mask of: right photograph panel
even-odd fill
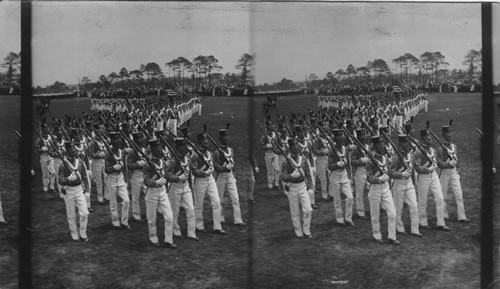
[[[480,284],[480,225],[481,159],[480,154],[482,86],[481,4],[384,3],[251,3],[252,51],[255,55],[255,92],[251,105],[253,118],[251,123],[253,155],[259,168],[256,172],[255,199],[257,203],[253,208],[253,246],[252,263],[254,288],[331,288],[336,285],[344,285],[348,288],[478,288]]]

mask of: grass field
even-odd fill
[[[230,235],[223,237],[209,233],[199,234],[200,242],[176,239],[178,250],[159,249],[148,246],[146,223],[131,223],[132,231],[115,231],[111,229],[109,207],[94,205],[95,211],[90,215],[88,230],[90,241],[86,243],[75,243],[71,241],[65,215],[64,202],[58,198],[48,198],[40,192],[40,174],[36,176],[37,185],[33,191],[33,283],[35,288],[247,288],[313,288],[479,288],[480,257],[479,228],[481,172],[479,153],[479,139],[473,127],[481,127],[481,97],[477,94],[433,94],[430,99],[429,112],[418,115],[415,125],[417,129],[424,127],[426,120],[430,120],[432,128],[439,134],[440,126],[454,118],[455,141],[458,145],[466,213],[472,222],[464,225],[452,220],[446,222],[452,231],[448,233],[437,231],[422,231],[424,238],[398,236],[402,246],[379,245],[371,241],[371,228],[369,220],[355,219],[356,228],[339,227],[335,224],[333,204],[318,201],[319,209],[313,212],[312,223],[313,240],[299,240],[294,237],[286,195],[282,192],[267,190],[262,152],[256,151],[261,170],[257,177],[255,196],[258,203],[250,208],[246,203],[248,167],[246,157],[250,135],[248,130],[249,108],[247,98],[207,98],[203,104],[203,116],[194,118],[191,123],[194,135],[200,131],[204,123],[208,124],[208,132],[215,137],[219,128],[231,122],[231,141],[236,153],[236,172],[243,216],[250,225],[246,230],[228,224],[223,227]],[[17,199],[18,168],[13,155],[1,156],[15,165],[1,168],[12,173],[1,176],[7,180],[2,192],[5,213],[12,225],[7,228],[0,228],[1,272],[16,272],[15,220]],[[292,96],[278,100],[279,113],[289,115],[289,111],[302,112],[316,108],[316,99],[311,96]],[[52,110],[55,116],[88,110],[88,100],[62,99],[51,102]],[[0,274],[0,288],[15,288],[16,276]],[[261,99],[256,98],[254,119],[263,120]],[[8,134],[17,124],[2,121],[1,134]],[[226,197],[224,205],[228,223],[232,222],[230,200]],[[12,121],[16,107],[11,107],[0,116]],[[430,196],[429,204],[430,222],[435,223],[433,200]],[[450,201],[448,205],[452,219],[456,216],[456,205]],[[212,218],[207,201],[204,214],[207,223]],[[16,139],[10,143],[2,142],[2,148],[13,150]],[[185,233],[185,217],[181,210],[180,225]],[[405,208],[404,222],[409,225],[408,212]],[[386,235],[386,222],[382,221],[382,234]],[[256,126],[255,135],[257,141],[261,134]],[[337,281],[348,281],[345,285],[333,284]],[[163,232],[161,221],[157,232]],[[143,201],[141,207],[144,216],[145,206]]]

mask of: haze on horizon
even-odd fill
[[[234,67],[242,54],[248,52],[256,54],[256,84],[276,82],[284,78],[302,82],[306,74],[314,73],[321,78],[328,72],[344,69],[350,64],[359,67],[376,58],[383,58],[394,71],[392,60],[406,53],[411,53],[417,57],[427,51],[440,51],[449,63],[448,69],[467,69],[462,63],[467,52],[472,49],[481,50],[481,16],[480,3],[459,4],[455,3],[280,3],[176,2],[130,3],[40,2],[33,2],[33,74],[34,86],[50,85],[57,80],[74,85],[80,77],[87,76],[94,82],[101,75],[119,71],[122,66],[131,71],[148,62],[157,62],[166,73],[165,63],[179,56],[183,56],[190,60],[199,55],[215,55],[223,69],[219,72],[238,72]]]

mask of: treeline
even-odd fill
[[[0,86],[1,90],[0,91],[3,95],[5,90],[15,89],[14,90],[18,91],[20,86],[21,61],[21,53],[9,52],[3,59],[0,65]]]
[[[134,87],[141,86],[154,88],[157,87],[162,87],[168,84],[177,83],[189,90],[204,90],[211,89],[215,87],[229,87],[240,88],[253,85],[254,79],[252,71],[253,71],[255,60],[255,55],[244,53],[237,61],[235,67],[239,73],[230,73],[228,72],[224,74],[220,72],[223,68],[219,63],[218,59],[212,55],[205,56],[200,55],[191,60],[181,56],[173,59],[164,64],[165,71],[157,62],[149,62],[141,65],[135,69],[128,69],[123,67],[117,72],[112,72],[107,75],[101,75],[98,79],[94,80],[86,76],[79,79],[77,85],[68,85],[60,81],[56,81],[51,85],[42,88],[39,86],[35,88],[35,93],[47,93],[62,92],[72,90],[77,90],[90,91],[96,89],[128,89]]]
[[[305,88],[309,89],[329,87],[329,88],[366,86],[375,87],[390,86],[402,82],[418,84],[434,85],[437,83],[459,83],[462,85],[470,85],[481,82],[482,54],[481,50],[470,50],[464,57],[463,64],[465,68],[448,70],[449,63],[446,61],[446,57],[440,52],[424,52],[418,58],[410,53],[405,53],[390,62],[395,66],[393,71],[384,59],[376,59],[369,61],[364,65],[357,67],[350,63],[345,69],[341,68],[337,69],[335,73],[329,72],[322,78],[313,73],[305,77],[304,81],[294,81],[284,78],[281,81],[270,84],[266,83],[256,86],[256,89],[262,91],[285,90]]]

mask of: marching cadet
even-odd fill
[[[67,219],[72,239],[75,241],[81,240],[87,242],[88,240],[86,229],[87,229],[88,217],[89,213],[84,192],[87,193],[89,188],[87,171],[84,166],[82,160],[78,157],[78,152],[74,145],[71,141],[65,142],[65,147],[67,154],[63,162],[58,171],[58,180],[61,185],[64,186],[64,197]],[[75,208],[78,210],[79,220],[79,229],[77,224]]]
[[[52,141],[46,124],[42,122],[41,127],[41,134],[36,143],[37,149],[40,156],[40,161],[42,173],[43,192],[48,194],[50,189],[51,191],[55,191],[54,185],[55,183],[55,177],[54,162],[53,158],[49,154],[49,150],[50,142]]]
[[[291,217],[296,237],[301,238],[312,238],[310,230],[310,226],[312,214],[312,208],[310,203],[308,190],[311,190],[311,176],[304,157],[300,153],[300,149],[296,140],[290,138],[288,141],[288,145],[290,149],[290,155],[283,164],[281,170],[285,193],[287,195],[289,202]],[[300,216],[300,210],[301,208],[303,218],[301,223]]]
[[[313,146],[313,150],[316,155],[316,172],[320,180],[321,188],[322,199],[327,202],[332,200],[331,196],[328,195],[328,157],[330,150],[328,146],[328,142],[327,137],[324,133],[324,129],[318,134],[318,138],[314,141]],[[318,125],[323,128],[323,122],[319,120]]]
[[[423,152],[419,149],[414,154],[414,163],[415,169],[418,173],[417,187],[419,210],[419,219],[420,227],[430,229],[427,218],[427,199],[429,191],[433,194],[436,207],[437,229],[444,231],[449,231],[449,228],[445,225],[444,214],[444,201],[440,181],[436,171],[437,167],[434,150],[431,146],[432,140],[430,133],[427,128],[420,131],[421,139],[421,146],[425,152]]]
[[[411,178],[413,167],[411,148],[409,141],[409,137],[406,135],[399,135],[398,138],[399,143],[398,147],[403,159],[397,154],[393,156],[390,162],[389,175],[394,181],[392,186],[393,198],[396,210],[396,229],[398,233],[406,234],[405,228],[402,219],[402,214],[404,203],[408,205],[409,209],[411,226],[411,234],[420,237],[424,236],[419,231],[419,224],[418,207],[415,189]]]
[[[142,158],[135,150],[130,153],[126,155],[127,159],[126,165],[128,170],[130,174],[130,184],[132,200],[132,216],[134,221],[138,222],[142,222],[141,212],[140,205],[140,198],[142,189],[144,185],[144,179],[143,168],[146,163]],[[144,154],[146,153],[147,140],[143,133],[139,131],[135,131],[132,133],[133,141],[137,144]]]
[[[93,212],[95,210],[91,207],[91,203],[90,194],[91,188],[90,171],[89,173],[90,164],[88,156],[88,147],[83,137],[79,128],[72,128],[71,130],[73,141],[74,146],[77,151],[78,156],[82,162],[83,165],[89,176],[89,178],[87,178],[88,184],[86,184],[88,189],[85,194],[88,210],[89,212]]]
[[[264,152],[265,164],[266,164],[267,178],[268,188],[271,189],[273,188],[273,183],[276,189],[279,185],[279,175],[278,162],[277,158],[278,158],[273,149],[273,140],[276,140],[277,138],[271,127],[273,125],[268,121],[266,121],[265,135],[262,136],[260,143],[261,143],[261,147]]]
[[[106,150],[104,142],[105,140],[99,139],[96,135],[90,145],[90,155],[92,159],[91,172],[92,170],[92,177],[96,185],[98,204],[105,204],[105,199],[109,201],[109,197],[104,189],[104,159],[106,155]],[[101,130],[100,126],[97,123],[94,127],[94,130]]]
[[[122,148],[121,150],[122,143],[120,137],[117,132],[110,132],[111,146],[111,151],[107,153],[105,160],[105,171],[107,175],[106,180],[106,189],[108,192],[110,199],[110,203],[111,218],[114,228],[124,228],[130,230],[130,227],[128,223],[130,201],[123,172],[124,166],[124,157]],[[119,216],[118,210],[117,195],[122,199],[122,210],[121,219]]]
[[[203,212],[204,200],[206,193],[210,197],[212,209],[213,224],[214,232],[221,235],[226,235],[227,233],[222,229],[220,216],[220,201],[215,180],[213,176],[214,171],[212,153],[208,150],[209,144],[206,134],[204,132],[197,135],[200,150],[199,151],[202,156],[198,155],[197,153],[193,155],[191,162],[191,170],[195,178],[193,186],[195,199],[195,207],[196,229],[202,232],[207,232],[204,225]]]
[[[196,224],[195,215],[192,192],[189,184],[190,170],[190,152],[187,146],[184,137],[177,137],[174,139],[176,152],[178,159],[174,157],[167,166],[166,173],[166,179],[171,184],[168,192],[173,215],[173,233],[175,237],[183,237],[178,222],[178,218],[180,207],[182,206],[186,212],[187,228],[187,238],[197,241],[199,240],[196,234]]]
[[[333,200],[337,223],[344,225],[355,226],[352,220],[353,198],[350,181],[347,172],[347,161],[346,148],[343,144],[344,140],[342,133],[339,129],[334,129],[333,132],[335,145],[334,150],[329,152],[328,159],[328,169],[330,170],[329,185],[329,192],[330,196],[333,196]],[[343,214],[341,202],[341,193],[343,193],[346,197],[345,218]]]
[[[452,129],[451,127],[452,121],[448,124],[450,125],[442,126],[442,134],[444,142],[443,144],[444,148],[440,147],[437,148],[437,162],[438,166],[441,170],[440,181],[442,189],[443,195],[447,195],[449,188],[453,193],[456,199],[457,209],[458,221],[465,223],[471,221],[466,217],[460,180],[460,176],[457,170],[457,164],[458,160],[457,153],[457,146],[451,142],[452,138]],[[444,205],[443,211],[445,219],[448,218],[448,214],[446,202],[446,197],[443,203]]]
[[[164,244],[167,248],[174,249],[177,247],[173,241],[173,215],[168,194],[167,196],[166,183],[167,183],[165,171],[166,167],[163,159],[163,154],[161,145],[158,139],[150,139],[149,144],[152,156],[151,159],[151,164],[142,166],[144,183],[147,187],[145,200],[146,206],[146,212],[148,223],[149,241],[151,245],[158,247],[160,246],[158,239],[156,219],[157,215],[157,208],[163,214],[164,220]],[[144,162],[144,160],[138,160]]]
[[[316,210],[319,206],[315,204],[315,171],[314,167],[315,163],[313,159],[311,142],[305,137],[305,133],[303,126],[300,125],[295,127],[296,138],[300,153],[304,157],[310,171],[309,173],[311,176],[311,189],[308,191],[312,208]]]
[[[59,126],[57,126],[54,131],[55,135],[54,139],[52,139],[52,143],[53,143],[55,148],[57,148],[57,152],[53,149],[52,145],[49,149],[49,154],[53,160],[54,171],[57,172],[59,171],[59,167],[63,161],[60,156],[64,157],[66,153],[65,146],[65,140],[63,134],[62,128]],[[55,176],[55,180],[57,188],[60,198],[64,198],[64,195],[62,191],[62,187],[58,181],[58,175],[56,172]]]
[[[361,148],[357,147],[352,153],[352,166],[355,168],[354,181],[356,197],[356,206],[357,216],[361,219],[366,219],[365,209],[364,204],[364,194],[367,190],[367,185],[366,164],[368,163],[369,159]],[[356,137],[365,148],[369,152],[369,137],[364,129],[356,129]]]
[[[278,129],[278,135],[275,140],[274,152],[277,156],[277,170],[278,182],[275,181],[274,189],[279,189],[279,179],[281,176],[281,170],[283,162],[285,162],[286,158],[283,152],[286,152],[288,149],[288,142],[289,138],[287,134],[287,130],[284,124],[279,124]],[[280,150],[278,147],[275,146],[280,146],[281,148]]]
[[[367,171],[367,179],[370,184],[368,195],[370,206],[370,210],[372,229],[372,236],[377,243],[382,243],[382,235],[380,229],[380,206],[386,211],[388,219],[388,241],[394,245],[400,245],[400,242],[396,238],[396,212],[392,196],[389,185],[388,167],[385,149],[385,145],[380,136],[373,136],[371,140],[373,147],[373,154],[371,159],[367,164],[366,173]]]
[[[219,138],[221,145],[221,151],[217,150],[214,153],[214,168],[217,175],[217,179],[216,183],[220,201],[221,203],[220,211],[221,222],[224,223],[225,219],[223,211],[223,202],[226,188],[230,196],[233,209],[234,224],[240,226],[246,226],[242,219],[239,200],[238,191],[236,184],[236,179],[233,174],[234,166],[234,152],[232,148],[228,146],[229,142],[228,128],[230,124],[228,124],[225,129],[219,129]]]

